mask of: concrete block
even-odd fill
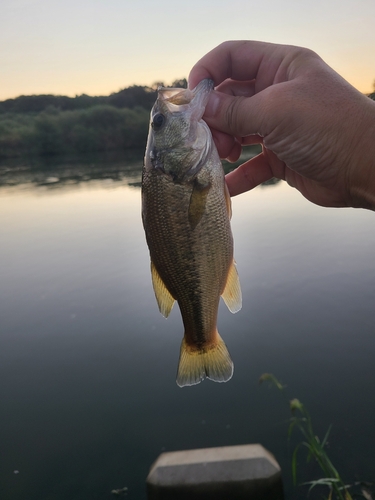
[[[151,467],[147,480],[147,491],[149,500],[242,500],[283,500],[283,491],[280,467],[272,454],[259,444],[248,444],[239,446],[219,447],[162,453]]]

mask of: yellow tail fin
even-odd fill
[[[218,333],[216,333],[216,339],[214,343],[200,350],[190,348],[186,342],[184,337],[182,341],[181,347],[179,365],[176,383],[181,387],[194,385],[199,383],[207,377],[212,380],[218,382],[226,382],[233,376],[233,363],[229,353],[225,344]]]

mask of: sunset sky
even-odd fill
[[[362,92],[372,92],[375,78],[375,0],[227,0],[192,0],[183,2],[164,0],[2,0],[0,22],[0,100],[24,94],[60,94],[73,96],[84,93],[92,95],[108,95],[132,84],[149,85],[160,80],[169,85],[173,80],[187,76],[192,65],[208,51],[223,41],[231,39],[250,39],[306,46],[318,52],[324,60]]]

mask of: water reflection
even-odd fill
[[[301,489],[295,493],[291,483],[290,464],[285,421],[290,417],[278,395],[256,384],[261,373],[272,372],[289,387],[290,396],[300,398],[313,416],[314,428],[321,437],[332,422],[329,453],[346,479],[372,480],[375,451],[374,305],[375,301],[375,214],[359,210],[329,210],[311,205],[284,183],[257,189],[233,199],[233,227],[236,257],[243,291],[243,310],[234,316],[220,305],[218,326],[235,362],[234,378],[227,384],[204,383],[191,388],[180,389],[174,384],[183,327],[177,307],[166,321],[159,313],[151,285],[149,258],[140,217],[140,180],[143,151],[133,160],[122,156],[107,162],[105,158],[77,159],[71,162],[24,165],[1,164],[0,213],[0,499],[72,500],[109,498],[111,490],[128,487],[128,499],[145,500],[144,481],[150,465],[161,451],[260,442],[274,453],[284,469],[288,500],[304,497]],[[299,481],[316,478],[311,473]]]
[[[87,155],[81,157],[67,158],[55,157],[35,158],[31,160],[9,159],[0,163],[0,188],[6,188],[21,185],[25,188],[42,186],[53,189],[72,186],[82,183],[96,180],[100,181],[111,180],[117,183],[140,187],[141,175],[143,160],[143,151],[136,150],[122,153],[115,152],[103,154]]]
[[[117,183],[137,187],[141,187],[141,175],[144,150],[130,150],[125,152],[116,151],[103,153],[87,154],[81,156],[67,157],[54,156],[48,157],[38,157],[26,159],[12,158],[0,161],[0,189],[23,185],[23,188],[43,186],[49,188],[56,188],[73,186],[82,183],[95,180],[101,181],[106,180],[111,180]],[[223,161],[224,172],[228,172],[243,162],[259,153],[259,146],[251,146],[246,149],[237,162],[231,163]],[[273,185],[279,181],[272,179],[264,185]]]

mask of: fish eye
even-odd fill
[[[153,118],[152,122],[152,126],[154,130],[158,130],[164,125],[165,121],[166,120],[164,115],[160,113],[157,113]]]

